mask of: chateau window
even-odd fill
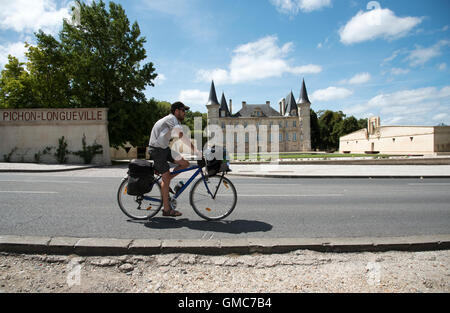
[[[289,141],[289,133],[286,133],[286,141]]]
[[[297,122],[295,121],[293,121],[293,127],[297,127]]]
[[[293,141],[296,142],[297,140],[297,133],[293,133]]]
[[[289,127],[289,122],[287,121],[285,122],[286,128]]]
[[[279,124],[279,128],[282,128],[282,122],[280,120]]]
[[[249,133],[247,133],[249,132],[245,133],[245,142],[248,143],[249,141]]]
[[[279,141],[282,142],[283,140],[283,135],[281,132],[279,135]]]
[[[244,127],[247,127],[248,125],[248,123],[246,122],[244,122]]]

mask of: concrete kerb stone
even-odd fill
[[[99,238],[98,238],[82,238],[75,244],[74,249],[75,254],[80,255],[91,255],[94,253],[98,255],[124,255],[129,253],[128,249],[132,242],[132,240],[128,239]]]
[[[45,253],[48,248],[48,244],[52,237],[46,237],[24,236],[16,236],[10,235],[8,236],[0,236],[0,251],[11,251],[19,253],[26,253],[30,254],[35,253]]]
[[[372,238],[253,238],[220,239],[210,240],[195,239],[173,240],[143,239],[84,238],[17,236],[5,235],[0,237],[0,251],[5,252],[33,254],[75,254],[83,256],[127,255],[152,255],[157,254],[180,253],[212,255],[243,254],[262,253],[260,254],[283,253],[299,250],[310,250],[322,252],[372,252],[397,251],[415,251],[446,250],[450,249],[450,235],[439,235],[404,237]]]

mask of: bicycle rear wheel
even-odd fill
[[[228,178],[220,176],[213,176],[211,177],[199,178],[195,183],[190,193],[190,203],[196,213],[201,217],[207,220],[220,220],[230,215],[236,206],[237,200],[237,193],[235,188],[231,181]]]
[[[120,208],[124,214],[133,219],[139,220],[143,220],[148,219],[156,215],[160,210],[162,206],[162,201],[161,188],[159,183],[155,180],[151,191],[141,196],[132,196],[127,194],[128,178],[125,178],[119,187],[117,195],[118,203]]]

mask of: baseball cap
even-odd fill
[[[178,102],[174,102],[171,106],[171,112],[174,113],[176,109],[182,109],[186,110],[186,111],[190,109],[191,108],[185,105],[181,102],[177,101]]]

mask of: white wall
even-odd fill
[[[63,135],[68,145],[67,148],[70,151],[77,151],[82,150],[82,139],[84,134],[86,137],[86,145],[91,145],[95,142],[102,146],[103,154],[96,155],[91,163],[106,165],[111,164],[108,130],[107,108],[75,108],[71,109],[0,109],[0,162],[4,162],[4,155],[10,153],[14,148],[16,150],[11,157],[11,162],[35,162],[35,154],[49,146],[53,148],[50,155],[42,155],[40,162],[45,163],[58,163],[54,154],[58,146],[58,141]],[[78,156],[67,154],[67,163],[84,163],[83,159]]]

